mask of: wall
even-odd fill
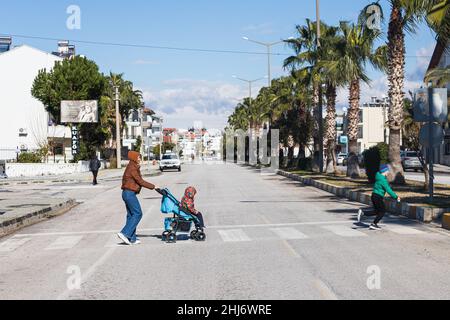
[[[6,164],[6,174],[9,178],[26,177],[48,176],[79,173],[89,172],[89,162],[85,161],[80,162],[75,164],[66,163],[68,164],[30,164],[10,163]],[[106,162],[102,160],[102,169],[106,169]]]
[[[31,90],[33,82],[39,70],[44,69],[50,70],[54,66],[55,62],[62,59],[51,54],[26,46],[22,46],[13,49],[0,55],[0,94],[1,98],[0,103],[0,149],[8,149],[15,150],[1,156],[5,158],[16,159],[15,149],[25,144],[29,149],[38,149],[37,141],[47,140],[48,116],[42,104],[31,96]],[[27,129],[28,137],[19,137],[19,129]]]

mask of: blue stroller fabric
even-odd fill
[[[166,231],[171,231],[172,229],[171,225],[177,217],[182,220],[198,223],[198,218],[193,215],[182,210],[180,202],[173,195],[168,189],[160,190],[163,197],[161,207],[161,212],[164,214],[174,214],[174,218],[166,218],[164,222],[164,226]]]

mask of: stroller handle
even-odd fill
[[[167,194],[166,190],[163,190],[158,188],[154,190],[156,191],[156,192],[163,196],[166,196]]]

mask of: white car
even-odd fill
[[[347,154],[341,153],[339,155],[338,153],[337,160],[337,165],[344,165],[344,161],[347,157]]]
[[[180,173],[181,169],[181,162],[177,154],[165,154],[160,162],[160,171],[163,172],[164,170],[171,169],[178,170]]]

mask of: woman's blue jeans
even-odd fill
[[[135,242],[137,238],[136,237],[136,230],[138,225],[142,218],[142,210],[139,201],[138,201],[136,193],[125,189],[122,193],[122,198],[125,203],[127,212],[126,224],[121,233],[127,237],[131,242]]]

